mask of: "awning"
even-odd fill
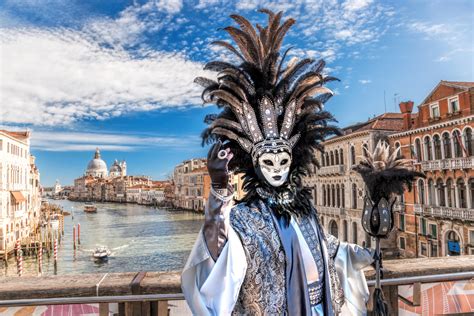
[[[20,203],[26,201],[26,200],[22,193],[20,192],[22,191],[11,191],[11,195],[12,195],[16,202],[16,203]]]

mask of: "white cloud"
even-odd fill
[[[104,151],[134,151],[146,148],[173,148],[178,149],[195,148],[199,146],[201,139],[197,136],[179,136],[166,136],[146,135],[138,134],[134,135],[117,133],[88,132],[36,131],[32,131],[31,136],[31,145],[33,149],[44,151],[92,151],[98,147]]]
[[[451,31],[450,27],[444,24],[433,24],[425,22],[414,22],[410,24],[409,23],[408,28],[411,30],[416,32],[421,33],[427,37],[428,38],[433,38],[440,35],[445,35],[450,33]]]
[[[189,61],[184,55],[153,51],[149,51],[145,57],[135,57],[123,49],[118,48],[112,49],[101,46],[99,42],[91,38],[87,33],[63,29],[46,30],[29,28],[27,29],[3,29],[0,36],[2,77],[6,79],[0,81],[0,91],[3,105],[0,109],[0,116],[4,122],[44,125],[63,125],[85,118],[105,119],[131,111],[145,111],[155,109],[200,104],[200,88],[192,83],[195,76],[204,74],[201,63]]]
[[[368,84],[372,82],[370,79],[361,79],[360,78],[359,83],[364,84],[362,85]]]
[[[373,1],[374,0],[348,0],[344,2],[343,6],[346,10],[351,11],[357,11],[361,9],[365,8],[370,5]]]

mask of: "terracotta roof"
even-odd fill
[[[2,132],[10,136],[19,140],[25,140],[29,138],[30,134],[30,132],[28,131],[24,131],[20,132],[16,131],[9,131],[1,129],[0,132]]]
[[[382,130],[399,131],[403,130],[403,114],[399,113],[385,113],[380,115],[365,122],[355,124],[351,126],[347,127],[343,129],[348,134],[355,132],[363,131],[368,130]]]
[[[466,82],[450,81],[446,81],[442,80],[441,83],[447,84],[450,85],[459,86],[463,87],[470,88],[474,87],[474,82]]]

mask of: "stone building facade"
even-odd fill
[[[184,209],[199,211],[203,211],[207,200],[210,188],[210,179],[207,170],[206,163],[206,159],[198,158],[184,161],[176,166],[173,173],[173,182],[175,191],[174,198],[174,207]]]
[[[34,231],[38,224],[40,218],[41,198],[40,173],[35,164],[35,157],[30,154],[30,132],[17,132],[0,130],[0,251],[8,250],[12,250],[16,240],[26,238]]]
[[[305,179],[305,185],[311,188],[314,203],[320,216],[321,223],[327,231],[341,240],[369,247],[373,247],[375,243],[365,232],[361,225],[361,217],[365,193],[364,184],[361,177],[351,169],[358,164],[363,154],[363,147],[367,147],[371,152],[379,139],[384,139],[389,135],[402,129],[403,125],[402,115],[395,113],[386,113],[367,121],[344,128],[343,135],[331,138],[324,142],[325,152],[316,154],[321,166],[319,169],[315,168],[314,173]],[[395,248],[387,244],[384,248]]]
[[[404,196],[405,208],[402,208],[397,216],[398,234],[397,242],[403,257],[433,257],[451,255],[474,254],[474,94],[474,82],[459,82],[441,81],[418,107],[418,113],[412,113],[414,103],[410,101],[399,103],[404,122],[404,131],[389,136],[391,145],[401,148],[403,156],[414,159],[417,170],[425,173],[427,179],[419,179],[415,184],[412,192],[406,192]]]

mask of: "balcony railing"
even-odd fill
[[[394,211],[397,211],[401,213],[405,212],[405,204],[402,202],[396,202],[393,207]]]
[[[317,172],[318,175],[323,176],[336,175],[340,175],[344,174],[345,170],[345,166],[343,165],[332,165],[334,166],[329,166],[321,167]]]
[[[423,210],[423,215],[442,218],[455,219],[470,221],[474,221],[474,210],[461,208],[444,207],[436,206],[426,206]]]
[[[99,303],[99,315],[109,315],[109,303],[119,303],[119,315],[168,315],[168,301],[184,300],[180,285],[180,272],[127,272],[125,273],[115,273],[37,277],[5,277],[0,284],[0,307],[32,306],[45,305]],[[384,261],[384,278],[381,282],[388,305],[390,315],[398,315],[399,298],[398,285],[414,285],[415,292],[420,292],[422,283],[444,282],[449,281],[468,280],[474,277],[474,256],[460,256],[454,257],[389,260]],[[365,271],[369,287],[373,287],[374,270],[369,268]],[[413,299],[413,305],[418,303]]]
[[[426,161],[421,162],[421,169],[424,171],[442,170],[465,169],[470,169],[474,167],[474,157],[464,157],[460,158],[455,158],[438,160]]]
[[[423,213],[423,205],[419,204],[414,204],[413,209],[414,209],[414,213],[416,214],[420,214]]]
[[[317,206],[317,209],[320,214],[328,215],[333,216],[341,216],[345,215],[346,212],[344,208],[335,207],[321,206]]]

